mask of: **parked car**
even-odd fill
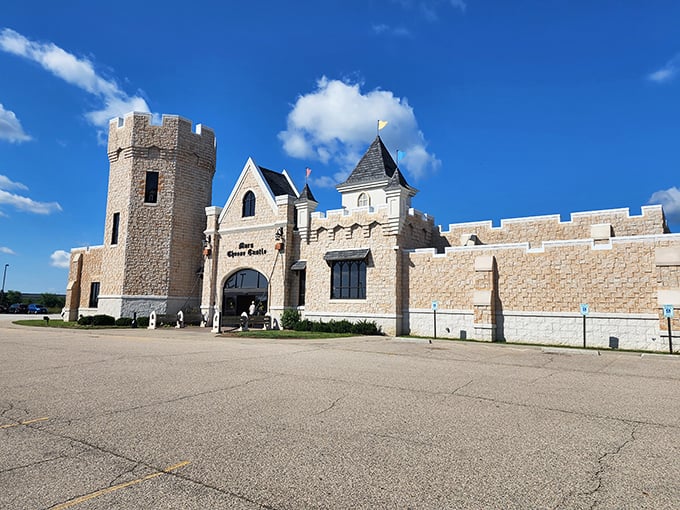
[[[27,310],[29,314],[43,314],[48,313],[48,309],[43,306],[38,304],[29,304]]]
[[[16,303],[9,306],[8,313],[20,314],[24,314],[28,313],[28,307],[26,304],[20,303]]]
[[[7,307],[4,305],[0,304],[0,313],[7,313],[8,311]]]

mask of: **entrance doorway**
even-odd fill
[[[268,282],[265,276],[256,270],[250,269],[243,269],[232,274],[226,281],[223,289],[222,312],[224,319],[238,317],[244,312],[248,313],[250,307],[253,302],[255,303],[255,315],[264,315],[268,310]]]

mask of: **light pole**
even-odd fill
[[[3,278],[2,285],[2,290],[0,293],[0,297],[4,303],[5,300],[5,296],[4,292],[6,275],[7,269],[9,266],[9,264],[7,262],[4,266]]]

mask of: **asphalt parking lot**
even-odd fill
[[[0,508],[35,509],[241,508],[245,509],[366,508],[680,508],[680,357],[609,352],[598,355],[518,346],[368,337],[326,340],[263,340],[217,337],[205,329],[117,330],[67,330],[18,327],[0,320]]]

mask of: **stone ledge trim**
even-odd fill
[[[656,248],[655,253],[655,266],[680,266],[680,246],[674,246],[672,247],[660,247]]]
[[[492,291],[488,290],[477,290],[473,292],[473,296],[472,300],[474,306],[490,306],[492,302]]]
[[[657,291],[658,306],[660,307],[667,304],[673,305],[675,307],[680,307],[680,289],[661,289]]]
[[[475,258],[474,267],[475,271],[482,272],[482,271],[486,272],[493,271],[494,256],[490,255],[486,255],[484,256],[478,256]]]

